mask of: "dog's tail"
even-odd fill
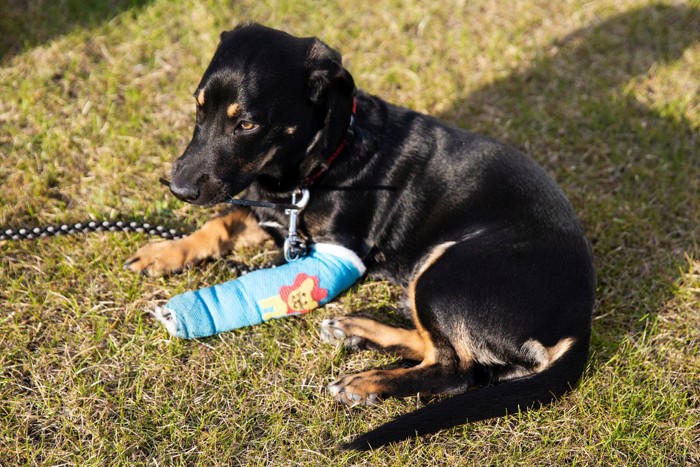
[[[566,352],[541,372],[459,395],[443,400],[402,416],[359,437],[344,446],[345,449],[359,450],[375,449],[387,444],[413,437],[432,433],[469,422],[474,422],[539,407],[550,403],[567,392],[576,384],[584,370],[587,359],[589,340],[585,338],[574,342]]]

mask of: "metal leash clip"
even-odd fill
[[[307,247],[304,241],[297,234],[297,227],[298,215],[306,206],[309,200],[310,194],[308,189],[304,188],[295,190],[292,194],[291,204],[295,205],[296,208],[285,209],[285,214],[289,214],[289,230],[284,242],[284,257],[287,262],[292,262],[297,260],[305,255],[307,251]],[[297,202],[298,195],[301,195],[301,199]]]

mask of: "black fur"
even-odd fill
[[[192,141],[173,167],[171,190],[179,197],[194,204],[209,205],[246,190],[248,199],[289,202],[289,193],[321,167],[345,135],[354,98],[358,101],[354,136],[340,156],[310,188],[311,200],[301,217],[300,228],[309,242],[332,242],[351,248],[364,260],[370,275],[407,286],[433,247],[449,241],[457,242],[415,283],[416,316],[442,354],[438,367],[425,373],[425,378],[441,380],[434,392],[465,392],[466,386],[456,390],[450,381],[493,382],[513,369],[532,369],[534,364],[521,348],[531,338],[550,348],[567,336],[576,340],[570,350],[543,371],[446,399],[400,418],[356,440],[349,447],[363,449],[471,421],[475,421],[547,403],[568,390],[580,377],[587,358],[595,284],[592,256],[582,228],[564,194],[536,163],[510,146],[448,125],[431,117],[395,106],[355,88],[351,75],[342,65],[340,54],[316,39],[296,37],[252,23],[222,34],[222,40],[194,95],[204,92]],[[494,358],[489,362],[476,360],[468,369],[455,362],[454,342],[468,338]],[[286,223],[285,215],[257,209],[258,218]],[[409,389],[421,390],[427,383],[416,373]],[[240,113],[230,119],[225,110],[232,103],[240,104]],[[252,131],[243,130],[242,121],[259,125]]]

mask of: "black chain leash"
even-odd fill
[[[187,235],[180,232],[175,229],[169,229],[160,225],[152,225],[148,223],[143,223],[119,221],[89,221],[70,224],[64,224],[30,228],[8,229],[0,230],[0,241],[7,240],[28,240],[56,236],[68,235],[81,233],[102,232],[133,232],[142,233],[153,236],[159,236],[166,239],[180,239]]]
[[[70,224],[64,224],[30,228],[8,229],[0,229],[0,241],[13,240],[29,240],[57,236],[72,235],[82,233],[105,232],[130,232],[141,233],[152,236],[159,236],[165,239],[172,240],[184,238],[188,235],[175,229],[169,229],[163,226],[146,223],[119,221],[89,221]],[[259,265],[249,265],[231,260],[227,260],[226,265],[233,274],[240,276],[256,270],[276,267],[277,263],[273,260]]]

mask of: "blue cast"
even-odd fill
[[[186,339],[204,337],[276,318],[305,313],[325,304],[357,281],[365,273],[365,267],[360,258],[349,249],[334,244],[315,244],[308,255],[296,261],[273,268],[254,271],[231,281],[194,291],[189,291],[175,296],[162,308],[156,309],[155,317],[163,323],[171,334]]]

